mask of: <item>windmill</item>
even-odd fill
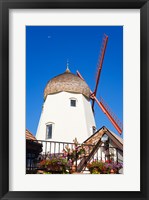
[[[122,134],[122,124],[118,118],[112,111],[110,108],[105,102],[101,96],[99,100],[98,100],[97,96],[96,96],[98,88],[100,78],[103,64],[104,59],[107,45],[108,41],[108,37],[105,33],[102,41],[101,50],[99,56],[99,58],[97,66],[97,71],[96,82],[94,91],[91,91],[90,89],[90,98],[92,101],[92,109],[94,113],[94,107],[95,101],[99,107],[100,107],[104,114],[106,114],[106,115],[115,128],[118,132],[120,134]],[[77,74],[83,81],[84,79],[80,73],[81,72],[77,71]]]

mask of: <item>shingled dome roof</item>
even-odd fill
[[[68,68],[64,73],[57,76],[51,79],[47,84],[44,91],[44,99],[46,99],[47,95],[56,93],[64,91],[67,92],[77,93],[82,94],[88,98],[90,97],[90,90],[88,86],[85,81],[84,81],[76,75],[72,74],[69,70]]]

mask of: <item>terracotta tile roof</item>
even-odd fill
[[[26,140],[37,140],[30,131],[26,129]]]

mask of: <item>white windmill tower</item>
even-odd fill
[[[67,64],[67,68],[65,72],[51,79],[47,84],[44,91],[44,101],[41,115],[36,135],[36,139],[40,140],[66,142],[72,142],[75,137],[79,142],[83,142],[87,138],[94,133],[95,129],[95,123],[94,116],[90,102],[90,90],[86,82],[76,75],[72,74],[69,69]]]

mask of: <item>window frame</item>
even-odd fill
[[[46,123],[46,134],[45,138],[46,140],[51,139],[52,139],[53,133],[54,123],[50,122],[48,123]],[[48,134],[48,128],[47,130],[48,126],[51,126],[51,137],[49,139]]]
[[[68,99],[71,101],[70,102],[70,107],[78,107],[77,106],[77,102],[78,102],[76,98],[72,97]],[[72,105],[71,102],[74,101],[75,101],[75,106]]]

